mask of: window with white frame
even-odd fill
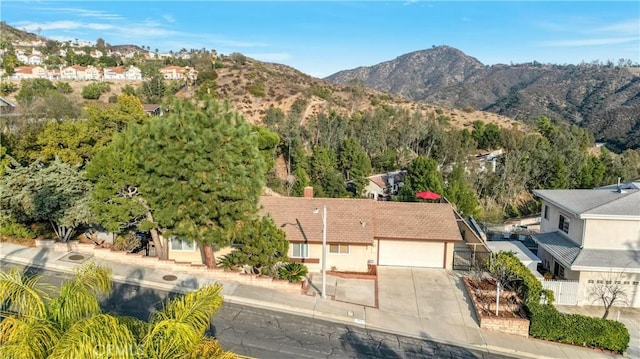
[[[171,237],[171,250],[174,251],[191,251],[195,250],[195,245],[193,241],[185,240],[187,239],[182,239],[177,237],[173,237],[172,239]]]
[[[559,226],[558,228],[565,233],[569,234],[569,228],[570,222],[569,218],[566,217],[562,215],[560,215],[559,222]]]
[[[350,252],[350,246],[348,245],[334,244],[330,244],[329,247],[329,253],[332,254],[349,254]]]
[[[308,244],[304,243],[292,243],[292,258],[308,258]]]

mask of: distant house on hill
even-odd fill
[[[376,174],[368,177],[369,182],[364,189],[364,196],[377,200],[387,200],[398,193],[399,189],[402,185],[404,178],[407,173],[405,169],[381,174]]]
[[[162,116],[163,112],[160,105],[152,104],[142,104],[143,108],[145,112],[151,116]]]

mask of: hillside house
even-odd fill
[[[594,300],[588,297],[595,285],[609,282],[621,285],[628,297],[630,307],[640,307],[640,183],[631,183],[625,186],[609,186],[595,189],[557,190],[535,190],[534,194],[542,200],[542,207],[540,233],[531,236],[538,244],[538,257],[542,260],[543,266],[557,278],[578,281],[577,300],[578,305],[594,305]]]
[[[344,271],[367,272],[370,265],[452,269],[454,245],[463,242],[452,206],[445,203],[412,203],[377,201],[361,199],[329,198],[313,198],[311,187],[305,190],[306,197],[274,197],[264,196],[260,198],[261,213],[272,217],[277,226],[285,232],[290,243],[288,255],[291,261],[303,263],[312,271],[320,271],[322,256],[323,206],[327,207],[326,230],[326,268]],[[169,258],[178,261],[187,261],[202,263],[201,254],[196,245],[182,241],[172,241]],[[228,253],[227,249],[222,249],[216,256]]]
[[[399,189],[402,185],[404,178],[407,173],[407,170],[400,170],[381,174],[376,174],[368,177],[369,182],[364,189],[364,196],[377,200],[387,200],[398,193]]]
[[[14,103],[3,97],[0,97],[0,115],[13,113],[15,111],[16,107]]]
[[[48,74],[47,70],[42,67],[38,66],[21,66],[14,69],[14,73],[10,77],[10,79],[15,80],[32,79],[41,78],[46,79],[48,78]]]

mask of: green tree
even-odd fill
[[[22,104],[27,104],[33,101],[35,98],[42,97],[46,94],[51,91],[55,91],[56,89],[55,85],[49,80],[45,79],[27,79],[21,81],[20,85],[20,89],[16,95],[16,99]]]
[[[57,91],[63,94],[69,94],[73,92],[73,88],[71,86],[68,82],[58,81],[55,85]]]
[[[46,122],[43,129],[37,136],[37,150],[29,153],[31,160],[41,160],[46,162],[55,158],[73,165],[82,165],[92,156],[96,142],[96,136],[97,132],[95,128],[91,128],[89,122],[85,120],[55,120]]]
[[[272,169],[275,164],[275,154],[277,146],[280,142],[280,138],[276,133],[271,131],[265,127],[261,126],[253,125],[252,128],[253,131],[256,136],[257,144],[258,148],[264,159],[266,173]]]
[[[404,179],[404,183],[399,192],[400,201],[416,201],[416,192],[427,191],[431,191],[441,195],[444,193],[443,188],[443,181],[441,173],[438,170],[438,166],[435,160],[427,158],[423,156],[417,156],[411,163],[407,170],[407,174]]]
[[[270,217],[263,217],[261,218],[255,218],[244,224],[238,235],[234,238],[233,242],[238,248],[234,250],[240,263],[252,266],[255,274],[263,274],[274,275],[275,265],[279,262],[286,262],[288,259],[287,255],[289,243],[286,239],[284,231],[277,227]]]
[[[468,216],[475,216],[479,213],[480,205],[477,196],[467,178],[465,173],[464,166],[460,164],[454,166],[453,170],[448,177],[448,184],[444,192],[445,196],[457,209],[461,214]]]
[[[256,145],[255,135],[242,116],[229,109],[229,105],[211,101],[198,105],[185,100],[174,100],[172,112],[161,119],[147,121],[139,126],[131,126],[97,154],[87,167],[87,174],[96,184],[93,194],[93,207],[98,217],[103,221],[118,212],[121,225],[139,221],[142,228],[150,230],[160,258],[167,258],[168,251],[166,239],[175,236],[199,242],[207,267],[215,267],[214,246],[223,247],[230,244],[230,236],[242,222],[257,211],[257,205],[264,183],[264,162]],[[106,228],[115,228],[115,223],[105,223]]]
[[[331,198],[344,197],[347,193],[344,179],[337,168],[337,155],[330,149],[323,146],[318,146],[314,148],[314,152],[310,162],[310,178],[316,193],[318,197],[329,197]]]
[[[211,318],[222,306],[221,286],[217,284],[203,287],[187,294],[173,298],[167,302],[162,310],[155,312],[148,323],[134,318],[102,313],[98,297],[110,294],[112,287],[111,270],[91,263],[78,268],[74,277],[64,282],[58,291],[41,282],[41,276],[28,276],[17,268],[0,272],[0,303],[10,304],[0,325],[0,356],[6,358],[49,358],[53,359],[76,358],[199,358],[203,357],[231,359],[235,357],[234,353],[224,351],[215,339],[205,336]]]
[[[367,177],[371,175],[372,168],[370,158],[356,140],[352,138],[346,138],[343,142],[339,149],[338,156],[338,165],[343,174],[345,179],[352,182],[355,186],[356,196],[360,196],[365,186],[368,182]]]
[[[103,94],[109,91],[111,87],[106,83],[102,83],[97,82],[89,84],[83,88],[81,94],[83,98],[88,99],[92,99],[97,100]]]
[[[89,223],[91,219],[91,213],[88,206],[89,183],[83,179],[78,169],[56,159],[47,166],[37,161],[26,167],[21,166],[8,170],[0,183],[0,203],[5,211],[14,218],[23,223],[38,222],[50,222],[58,238],[62,241],[69,240],[79,225]]]

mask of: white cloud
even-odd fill
[[[166,14],[162,16],[164,20],[170,23],[174,23],[176,21],[174,17],[170,14]]]
[[[594,46],[611,45],[627,43],[635,41],[639,41],[637,37],[617,37],[613,38],[592,38],[588,39],[568,40],[564,40],[546,41],[541,43],[540,46],[551,47],[577,47]]]
[[[40,30],[44,31],[53,30],[70,30],[81,29],[104,30],[109,30],[115,28],[114,25],[98,23],[87,23],[75,21],[65,20],[60,21],[44,22],[40,23],[36,22],[30,22],[24,21],[15,23],[16,28],[24,29],[28,31],[35,31]]]
[[[50,13],[54,12],[66,14],[83,17],[89,17],[107,20],[117,20],[125,18],[121,15],[104,11],[96,10],[92,10],[77,8],[50,8],[37,8],[33,10],[39,11],[38,10]]]
[[[634,35],[638,36],[640,33],[640,19],[631,20],[612,24],[600,27],[594,29],[595,32],[602,32],[622,34],[629,35]]]

